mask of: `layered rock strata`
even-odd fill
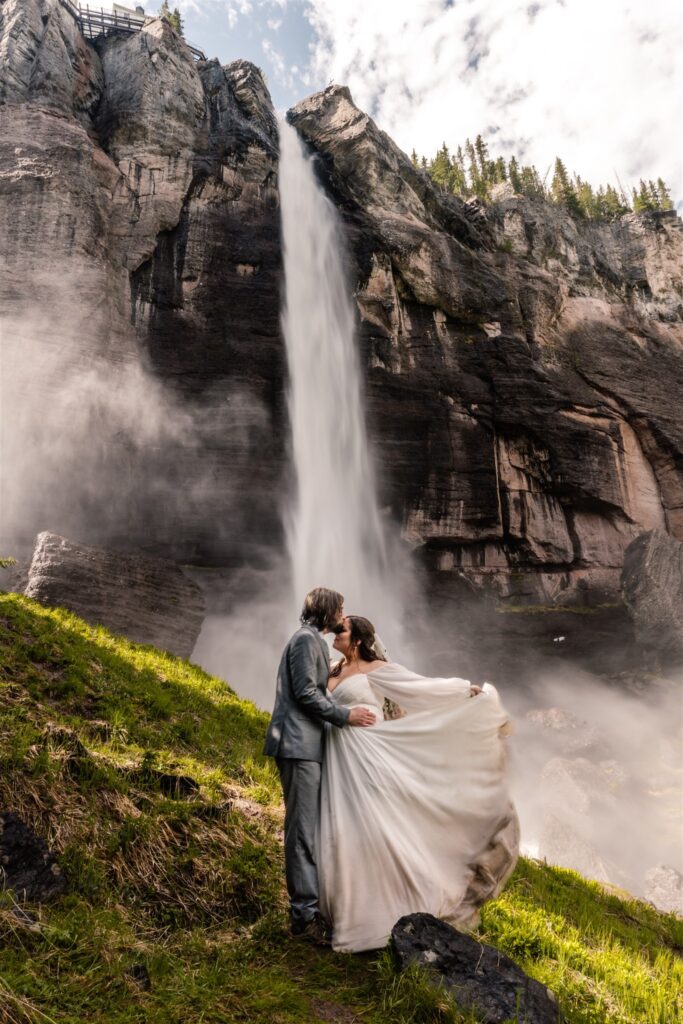
[[[73,543],[62,537],[45,532],[38,536],[25,593],[45,605],[65,607],[94,625],[101,625],[113,632],[136,642],[148,644],[189,659],[199,634],[204,614],[204,603],[200,589],[184,575],[176,565],[146,556],[121,554]]]
[[[280,249],[277,188],[277,129],[270,99],[258,69],[240,60],[223,69],[216,61],[198,62],[164,19],[150,19],[137,35],[114,33],[87,44],[70,12],[57,0],[6,0],[0,9],[0,309],[3,343],[2,408],[6,479],[1,532],[17,555],[26,553],[36,532],[47,527],[90,542],[205,564],[230,565],[257,558],[264,536],[277,541],[281,528],[275,493],[283,467],[283,355],[279,325]]]
[[[322,176],[337,198],[346,219],[368,376],[369,413],[387,501],[440,591],[475,588],[514,603],[586,605],[618,602],[624,550],[635,536],[654,527],[683,537],[683,428],[677,409],[683,381],[683,230],[676,214],[630,215],[613,224],[577,224],[563,210],[512,195],[489,207],[443,195],[353,103],[347,89],[333,86],[293,108],[289,118],[320,155]]]
[[[624,597],[633,617],[638,642],[656,662],[677,664],[683,662],[683,543],[661,531],[652,531],[636,538],[626,550],[622,577]]]

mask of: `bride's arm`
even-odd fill
[[[467,700],[472,696],[470,681],[455,677],[449,678],[432,678],[421,676],[395,663],[376,662],[367,674],[371,683],[379,694],[398,704],[406,710],[415,712],[431,708],[440,703],[452,705],[454,701]]]

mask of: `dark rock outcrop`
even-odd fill
[[[624,598],[633,616],[638,641],[647,651],[666,662],[683,663],[683,544],[662,531],[651,531],[636,538],[626,549],[622,577]]]
[[[513,1021],[523,1024],[558,1024],[560,1018],[554,995],[540,983],[530,978],[511,960],[499,951],[457,931],[449,925],[428,914],[413,914],[400,919],[392,930],[392,941],[401,967],[416,964],[426,967],[427,975],[442,983],[463,1010],[474,1010],[485,1024],[501,1024]]]
[[[16,814],[4,811],[0,816],[0,889],[9,889],[17,900],[32,903],[43,903],[60,895],[66,890],[66,880],[55,858],[43,840],[36,836]]]
[[[96,625],[101,625],[136,642],[149,644],[183,657],[190,656],[201,628],[204,606],[201,590],[175,565],[145,556],[124,554],[72,543],[61,536],[45,532],[38,536],[25,594],[47,605],[64,607]]]

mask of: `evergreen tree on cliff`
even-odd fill
[[[177,6],[171,11],[167,0],[164,0],[158,12],[159,17],[164,17],[181,37],[184,33],[184,27],[181,15]]]
[[[554,173],[551,185],[551,197],[557,204],[565,206],[571,215],[581,217],[583,213],[576,190],[570,179],[563,161],[558,156],[555,162]]]

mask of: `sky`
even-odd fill
[[[513,156],[536,165],[543,176],[559,154],[569,169],[596,185],[610,183],[629,188],[641,178],[665,178],[679,207],[683,209],[683,0],[222,0],[170,0],[183,14],[186,38],[223,63],[243,57],[261,66],[276,107],[281,111],[332,82],[348,85],[355,102],[406,151],[432,156],[444,141],[452,149],[481,132],[493,156]],[[155,13],[159,3],[147,2],[146,13]]]

